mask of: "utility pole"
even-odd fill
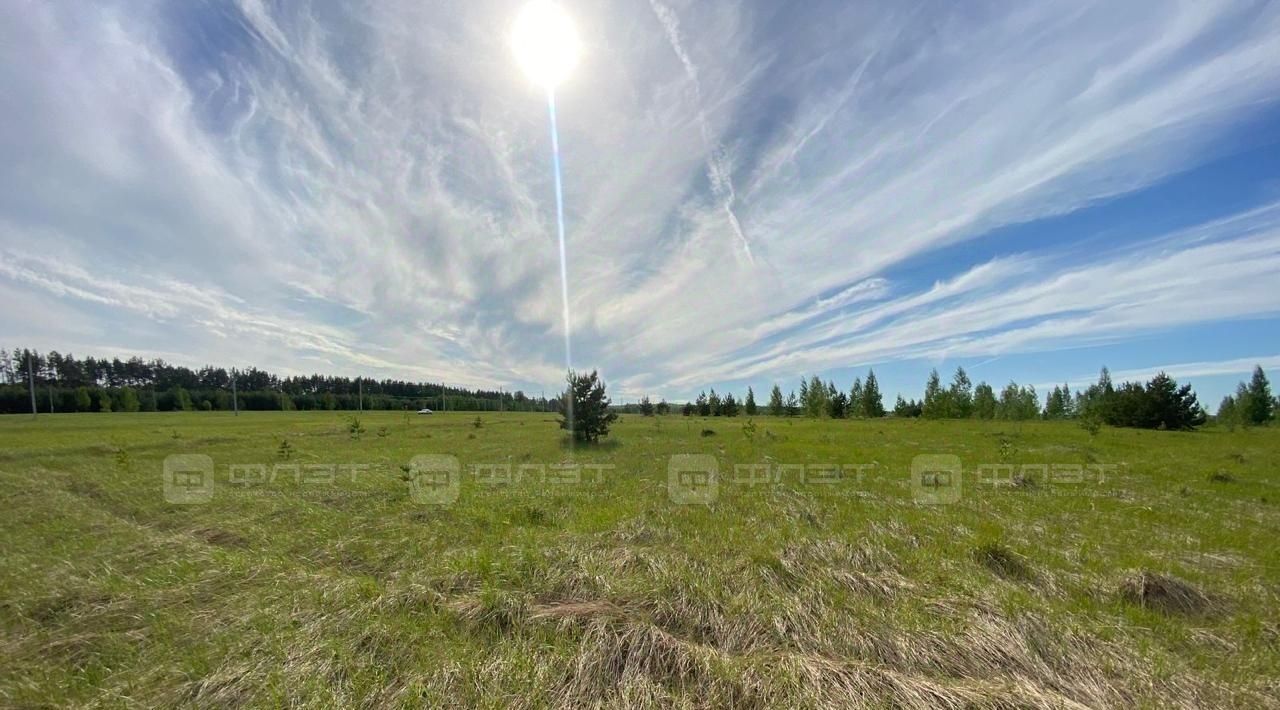
[[[29,388],[30,394],[33,419],[37,418],[37,410],[33,369],[33,365],[34,355],[31,351],[27,351]]]
[[[238,397],[236,375],[235,371],[233,368],[231,375],[233,394],[233,416],[238,416]]]

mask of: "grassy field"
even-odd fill
[[[1,419],[0,705],[335,705],[830,707],[1280,706],[1280,429],[1166,433],[1105,429],[1094,437],[1069,423],[756,420],[623,417],[607,445],[569,451],[552,416],[539,414],[363,414],[358,438],[342,413],[79,415]],[[459,475],[409,464],[418,455],[455,456]],[[715,463],[715,477],[671,475],[671,456],[683,454],[676,466]],[[192,488],[191,469],[212,463],[212,488]],[[964,475],[933,474],[959,459]]]

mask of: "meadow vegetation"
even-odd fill
[[[571,446],[550,413],[360,414],[323,412],[173,413],[0,418],[3,561],[0,570],[0,705],[376,706],[636,707],[1277,707],[1280,694],[1280,489],[1280,430],[1209,425],[1195,432],[1084,428],[1068,422],[895,419],[719,418],[623,415],[600,444]],[[208,502],[177,505],[166,500],[164,460],[174,454],[209,456],[215,482]],[[910,471],[917,455],[956,456],[964,470],[955,499],[935,505]],[[415,494],[422,472],[411,463],[420,455],[455,456],[460,466],[455,500],[434,506]],[[719,475],[697,504],[680,504],[672,494],[671,455],[709,456]]]

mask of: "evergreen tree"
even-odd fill
[[[1172,430],[1187,430],[1204,423],[1205,418],[1190,385],[1178,386],[1176,382],[1162,371],[1149,382],[1146,388],[1149,411],[1153,418],[1150,423],[1156,428]]]
[[[1027,385],[1021,389],[1020,394],[1019,419],[1027,420],[1037,418],[1040,413],[1040,405],[1038,396],[1033,385]]]
[[[1066,395],[1060,387],[1055,386],[1047,398],[1043,416],[1048,420],[1060,420],[1066,417]]]
[[[787,416],[797,416],[800,412],[800,404],[795,392],[791,390],[786,401],[786,412]]]
[[[662,415],[664,416],[670,413],[671,409],[671,405],[663,398],[656,406],[656,411],[658,415]]]
[[[708,397],[708,407],[711,416],[721,416],[721,399],[714,389],[712,388]]]
[[[975,387],[973,402],[973,410],[972,417],[984,420],[991,420],[995,418],[996,408],[997,404],[993,388],[985,382],[981,382]]]
[[[828,407],[829,391],[827,386],[823,384],[818,376],[814,375],[810,380],[807,388],[808,398],[803,403],[806,415],[810,417],[820,417],[826,415]]]
[[[856,377],[854,382],[851,388],[848,401],[848,407],[851,417],[860,417],[864,416],[864,386],[860,377]]]
[[[696,406],[697,414],[702,417],[710,416],[711,412],[711,407],[707,396],[704,391],[700,393],[696,400]]]
[[[728,393],[722,398],[720,405],[720,415],[727,417],[736,417],[739,413],[739,406],[732,393]]]
[[[1268,423],[1275,416],[1275,401],[1271,393],[1269,382],[1263,370],[1260,365],[1256,366],[1247,390],[1249,398],[1244,402],[1245,415],[1250,423],[1258,425]]]
[[[996,406],[996,418],[1003,420],[1017,420],[1022,418],[1021,398],[1022,390],[1015,382],[1011,382],[1003,388],[998,402]]]
[[[682,416],[689,417],[694,415],[697,409],[694,403],[686,402],[682,408]]]
[[[879,388],[877,379],[873,370],[869,370],[863,390],[861,404],[862,415],[868,418],[880,418],[886,415],[883,403],[883,397]]]
[[[573,419],[572,424],[566,415],[561,421],[560,428],[569,431],[573,438],[582,442],[596,442],[601,437],[608,435],[610,426],[617,418],[617,413],[610,411],[610,399],[606,396],[606,384],[599,379],[598,372],[593,370],[589,375],[580,375],[572,371],[568,372],[567,381],[569,386],[565,394],[566,398],[572,397],[573,407]]]
[[[1143,428],[1157,428],[1157,416],[1147,392],[1140,383],[1125,382],[1118,389],[1114,389],[1105,409],[1105,423],[1113,426]]]
[[[1110,410],[1115,406],[1116,391],[1108,368],[1104,366],[1101,370],[1098,382],[1093,388],[1093,396],[1089,398],[1089,407],[1094,409],[1106,422],[1111,416]]]
[[[758,412],[758,407],[754,397],[753,389],[749,386],[744,406],[744,411],[747,416],[756,416]]]
[[[785,414],[785,405],[780,387],[776,384],[774,384],[771,391],[769,403],[769,413],[774,416],[781,416]]]
[[[894,410],[894,416],[905,418],[918,418],[922,416],[922,403],[918,401],[905,399],[899,394],[896,400]]]
[[[941,387],[939,373],[933,368],[927,381],[922,406],[922,416],[931,419],[937,419],[948,416],[948,404],[946,400],[946,396]]]
[[[639,405],[640,413],[646,417],[654,416],[654,406],[649,397],[646,395],[640,399]]]
[[[969,418],[972,413],[973,401],[972,385],[971,381],[963,367],[958,367],[953,377],[953,381],[949,391],[949,399],[946,416],[953,418]]]
[[[838,391],[828,398],[828,416],[834,419],[842,419],[846,417],[848,413],[848,399],[845,393]]]

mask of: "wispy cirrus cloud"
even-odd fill
[[[633,392],[682,395],[711,382],[760,380],[816,370],[918,357],[996,355],[1114,340],[1195,323],[1277,314],[1277,295],[1254,285],[1276,276],[1276,233],[1268,215],[1249,217],[1252,228],[1206,223],[1198,239],[1131,240],[1086,254],[1036,237],[916,273],[909,266],[993,231],[1071,212],[1153,184],[1240,144],[1234,127],[1268,109],[1280,93],[1280,8],[1251,3],[1044,3],[1019,7],[863,6],[823,2],[782,9],[767,4],[658,1],[645,5],[586,0],[571,5],[587,40],[586,62],[561,94],[576,354]],[[42,293],[49,304],[113,321],[137,343],[155,343],[178,320],[198,324],[169,348],[209,362],[250,354],[286,372],[318,356],[336,370],[532,387],[556,385],[562,358],[544,107],[510,63],[504,29],[514,8],[501,2],[241,3],[156,6],[107,1],[85,9],[26,2],[0,10],[0,92],[12,108],[0,133],[0,279]],[[15,313],[5,325],[18,337],[37,330]]]

